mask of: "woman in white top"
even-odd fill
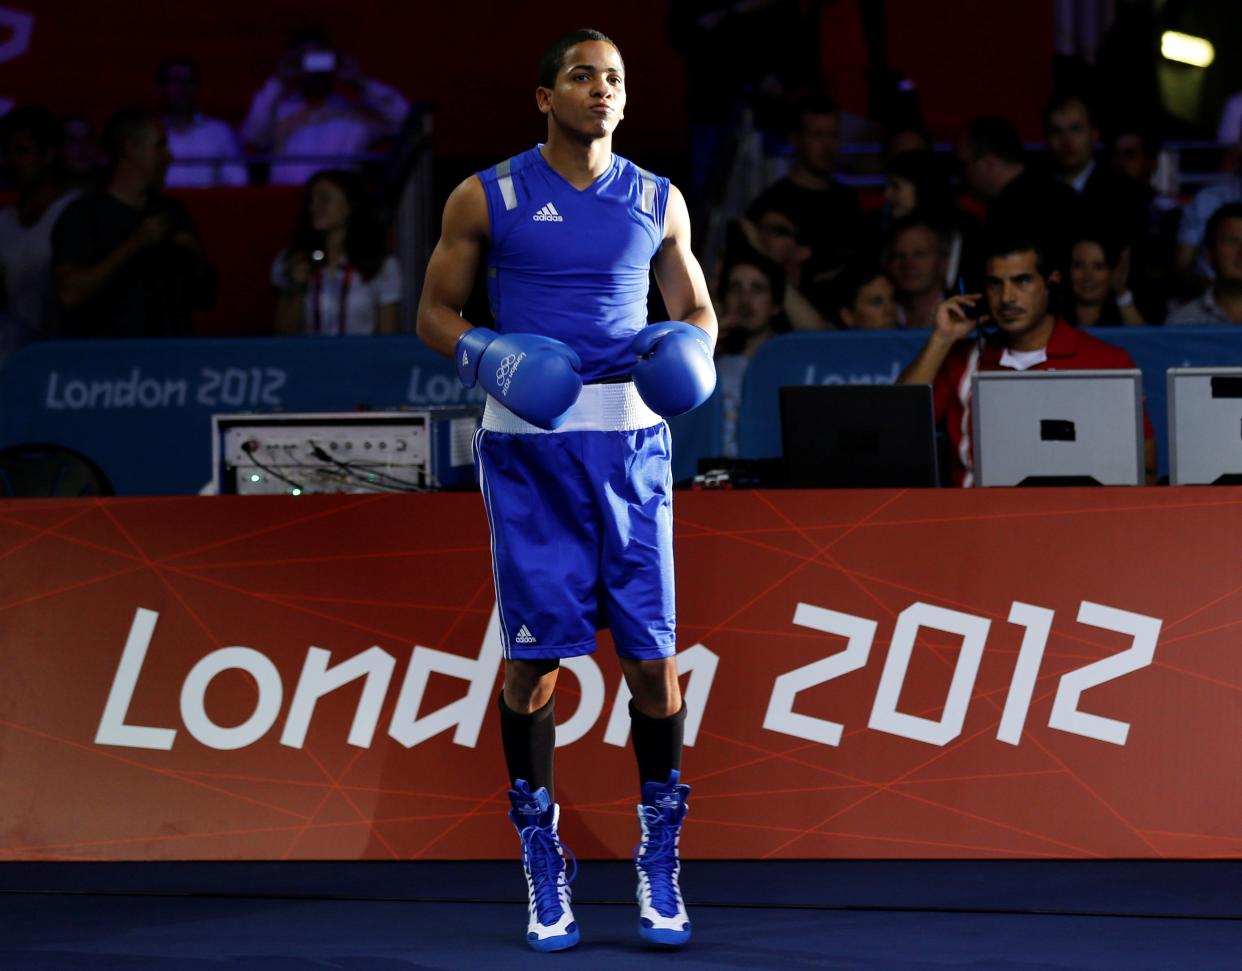
[[[331,336],[387,334],[397,331],[397,306],[401,298],[400,270],[395,259],[386,253],[385,240],[367,198],[361,178],[355,173],[342,170],[321,170],[309,180],[290,246],[278,253],[272,267],[272,282],[278,291],[276,332]]]

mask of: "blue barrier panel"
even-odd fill
[[[99,464],[120,495],[189,494],[199,491],[211,478],[210,417],[217,413],[346,410],[482,402],[482,391],[462,389],[454,374],[452,362],[434,353],[412,336],[341,338],[267,338],[51,342],[29,345],[11,357],[0,372],[0,445],[34,440],[52,442],[79,450]]]
[[[340,338],[267,338],[48,342],[29,345],[10,357],[0,371],[0,446],[39,441],[64,445],[86,454],[103,469],[120,495],[193,494],[212,478],[210,424],[212,414],[291,411],[343,411],[483,403],[484,393],[477,388],[466,391],[458,382],[452,361],[433,352],[412,336]],[[720,448],[718,397],[690,414],[673,420],[674,474],[678,481],[694,475],[699,455],[718,455]]]
[[[750,458],[772,458],[781,454],[778,390],[781,385],[818,384],[891,384],[926,341],[927,332],[879,331],[874,332],[790,333],[767,342],[760,348],[747,368],[744,380],[739,431],[739,455]]]
[[[696,475],[699,457],[719,457],[722,452],[722,403],[718,387],[708,401],[693,411],[668,420],[672,438],[673,472],[675,482],[683,482]]]
[[[891,383],[926,343],[927,332],[883,331],[879,332],[788,334],[766,343],[756,354],[745,374],[739,435],[739,453],[746,458],[777,457],[781,452],[778,388],[786,384],[845,383]],[[1143,373],[1143,385],[1158,444],[1160,475],[1167,472],[1166,370],[1178,366],[1242,365],[1242,327],[1217,326],[1191,327],[1117,327],[1092,329],[1092,334],[1127,350]]]

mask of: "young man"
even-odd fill
[[[464,384],[482,383],[490,395],[474,451],[492,536],[494,575],[505,656],[503,691],[499,700],[502,739],[512,787],[510,818],[520,833],[529,894],[528,943],[538,951],[571,948],[579,938],[570,905],[553,785],[553,695],[560,659],[593,652],[597,628],[610,627],[630,693],[633,743],[639,766],[641,843],[637,858],[641,937],[654,944],[683,945],[691,928],[679,893],[677,845],[689,787],[679,782],[684,710],[675,667],[669,431],[662,419],[702,403],[715,385],[711,357],[717,326],[702,272],[690,250],[688,211],[677,188],[612,153],[612,136],[627,106],[623,62],[617,46],[598,31],[580,30],[556,40],[541,58],[535,103],[547,119],[547,142],[462,182],[446,202],[440,239],[428,265],[418,316],[418,334],[428,346],[454,357]],[[460,315],[484,263],[496,331],[474,326]],[[652,268],[672,321],[646,327],[647,276]]]
[[[169,187],[245,186],[249,181],[239,141],[231,126],[221,119],[206,116],[199,109],[200,76],[197,63],[185,58],[169,58],[157,68],[155,80],[161,115],[168,137],[169,150],[174,160],[188,159],[193,161],[171,163],[164,183]]]
[[[1242,202],[1224,203],[1209,219],[1205,233],[1205,246],[1208,260],[1214,274],[1213,283],[1197,298],[1189,302],[1168,316],[1167,324],[1191,324],[1242,323]]]
[[[952,451],[954,483],[965,486],[973,485],[973,458],[971,452],[971,377],[978,370],[1132,369],[1136,366],[1127,352],[1082,332],[1055,316],[1050,307],[1051,288],[1059,282],[1059,272],[1046,270],[1043,251],[1029,236],[1010,235],[994,238],[985,250],[986,310],[998,329],[994,340],[970,338],[981,320],[972,312],[984,294],[964,294],[947,298],[936,310],[934,327],[922,352],[898,378],[898,384],[932,384],[937,421],[944,421]],[[1152,429],[1145,416],[1146,461],[1149,483],[1154,477],[1156,455]]]
[[[886,266],[896,288],[901,326],[908,329],[927,329],[933,327],[936,309],[945,297],[945,281],[949,259],[949,241],[945,233],[916,215],[898,222],[892,229],[886,255]]]
[[[989,234],[1029,234],[1041,243],[1050,264],[1061,265],[1083,217],[1083,204],[1077,194],[1067,186],[1036,171],[1027,165],[1023,143],[1013,123],[1000,116],[984,116],[971,121],[957,139],[956,154],[962,169],[962,183],[987,204],[985,228]]]
[[[1094,148],[1101,138],[1090,104],[1083,97],[1071,92],[1057,93],[1045,104],[1043,122],[1055,179],[1074,190],[1083,204],[1083,218],[1088,226],[1108,228],[1111,234],[1131,245],[1143,237],[1146,219],[1145,199],[1137,186],[1096,161]]]
[[[738,456],[738,425],[744,376],[750,360],[758,349],[777,333],[775,325],[783,312],[778,295],[786,290],[780,266],[760,255],[741,253],[724,268],[720,288],[719,338],[716,362],[722,414],[721,454],[730,457]]]
[[[63,335],[82,338],[191,336],[193,310],[209,306],[214,298],[216,277],[206,258],[198,232],[185,207],[161,192],[171,158],[163,122],[143,108],[125,108],[115,112],[104,129],[103,142],[109,165],[107,182],[98,190],[84,194],[65,209],[52,231],[52,266],[57,297],[64,310]]]
[[[788,138],[795,157],[789,175],[770,186],[748,207],[748,211],[762,211],[774,208],[803,215],[800,221],[812,252],[808,267],[816,273],[832,273],[854,257],[857,248],[860,225],[859,201],[854,189],[836,180],[834,170],[841,145],[841,119],[839,106],[827,96],[811,96],[795,106]]]

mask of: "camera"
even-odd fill
[[[336,70],[337,64],[337,57],[334,51],[307,51],[302,58],[302,69],[305,73],[314,74],[330,73]]]

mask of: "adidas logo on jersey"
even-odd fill
[[[520,628],[515,637],[516,642],[520,644],[534,644],[536,640],[524,623]]]
[[[564,218],[559,214],[553,204],[549,202],[540,209],[533,217],[533,221],[559,222],[563,222]]]

